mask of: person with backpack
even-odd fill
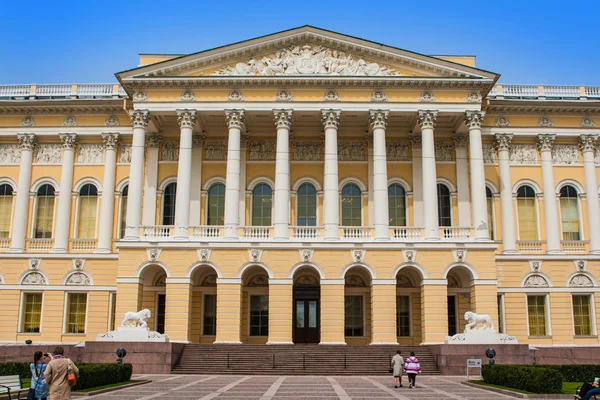
[[[592,385],[586,384],[582,385],[581,389],[580,389],[578,394],[575,395],[575,399],[588,400],[593,396],[598,395],[600,395],[600,381],[597,379],[595,379]],[[587,387],[584,386],[587,385]]]
[[[71,386],[75,386],[75,380],[79,375],[79,371],[77,367],[70,359],[64,357],[64,350],[60,345],[54,349],[53,358],[48,364],[44,374],[46,381],[49,386],[50,398],[52,400],[71,400]]]
[[[420,364],[418,360],[415,356],[415,352],[411,352],[409,358],[405,360],[404,371],[407,375],[409,380],[409,388],[416,388],[416,375],[421,373],[421,368]]]
[[[402,369],[405,363],[403,358],[401,355],[401,350],[397,350],[396,355],[392,358],[391,363],[392,370],[394,379],[394,388],[402,387]]]
[[[31,383],[27,398],[29,400],[46,400],[48,395],[48,386],[44,377],[44,373],[47,367],[46,363],[48,359],[47,354],[43,354],[40,350],[34,353],[34,362],[30,364],[31,376],[32,376]]]

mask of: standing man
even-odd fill
[[[55,400],[71,400],[71,387],[67,379],[69,369],[71,369],[78,378],[79,374],[79,370],[70,359],[64,357],[64,348],[58,345],[53,352],[53,359],[49,362],[47,367],[44,372],[44,376],[49,387],[50,399]]]

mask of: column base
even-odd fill
[[[217,341],[213,342],[214,345],[223,344],[231,345],[232,344],[236,345],[240,345],[243,343],[240,341]]]
[[[371,345],[375,345],[373,346],[382,345],[393,345],[397,346],[401,345],[397,342],[376,342],[368,344]]]
[[[294,345],[294,343],[292,342],[273,342],[269,341],[265,344],[268,345]]]
[[[54,249],[50,250],[50,253],[67,253],[68,251],[67,249],[63,248],[52,248]]]
[[[345,342],[319,342],[319,345],[334,345],[345,346],[348,344]]]

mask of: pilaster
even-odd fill
[[[371,337],[372,335],[371,344],[397,344],[396,329],[396,284],[373,284],[371,287]]]
[[[59,135],[63,148],[63,155],[61,173],[60,189],[58,202],[56,228],[54,246],[51,252],[58,253],[66,253],[68,250],[68,243],[70,228],[71,207],[72,199],[73,177],[74,157],[77,140],[77,134],[61,134]]]
[[[421,316],[422,344],[428,344],[443,343],[448,334],[448,315],[447,288],[445,282],[435,281],[431,283],[424,280],[421,287]]]
[[[185,283],[175,282],[169,282],[170,278],[167,278],[166,291],[165,322],[165,332],[168,336],[170,341],[190,342],[192,297],[192,287],[191,282]]]
[[[292,320],[293,298],[293,285],[291,282],[288,284],[269,284],[269,334],[267,344],[293,344],[292,333],[293,322]]]
[[[119,133],[106,133],[102,134],[105,150],[105,161],[102,198],[100,217],[100,225],[96,253],[108,253],[112,252],[112,239],[114,215],[114,197],[116,174],[117,149],[119,144]]]
[[[27,134],[20,134],[16,136],[19,142],[21,156],[15,206],[15,211],[13,223],[12,238],[10,252],[25,252],[25,240],[27,229],[27,222],[29,207],[29,190],[31,182],[31,177],[33,154],[36,144],[36,136],[31,133]]]
[[[220,282],[218,278],[217,283],[217,318],[216,339],[214,343],[227,344],[241,344],[241,320],[242,298],[242,287],[241,282],[231,283]]]
[[[345,289],[344,284],[328,284],[321,285],[320,306],[321,310],[320,317],[321,328],[320,337],[320,344],[346,345],[344,334],[345,330],[344,310],[345,306]]]
[[[551,134],[542,134],[538,136],[538,148],[541,154],[542,174],[544,201],[544,209],[546,232],[547,253],[552,254],[556,254],[561,253],[559,230],[559,224],[553,171],[552,148],[554,145],[555,135]]]

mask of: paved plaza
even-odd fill
[[[417,376],[417,388],[409,389],[404,376],[404,388],[395,389],[392,384],[392,378],[388,376],[365,377],[353,376],[332,377],[316,376],[214,376],[190,375],[137,375],[132,379],[151,379],[152,383],[91,397],[95,399],[141,400],[154,399],[190,399],[209,400],[217,397],[229,400],[243,399],[254,400],[290,399],[325,400],[344,399],[389,399],[414,400],[427,398],[444,399],[492,400],[497,399],[514,399],[514,397],[474,388],[461,384],[465,377],[433,376]]]

